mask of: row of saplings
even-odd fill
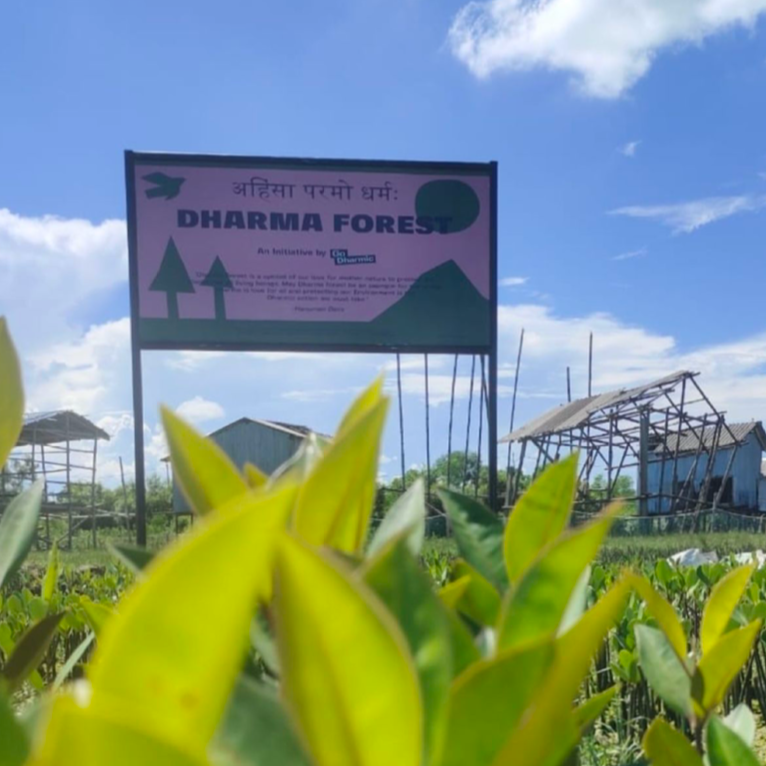
[[[581,688],[601,647],[635,593],[652,619],[634,626],[638,662],[652,689],[684,723],[679,728],[658,717],[642,740],[647,757],[657,766],[746,766],[759,763],[751,748],[754,717],[744,706],[721,718],[721,704],[759,637],[761,620],[743,621],[737,610],[754,568],[735,568],[716,584],[702,614],[698,640],[691,645],[674,607],[640,574],[626,573],[590,604],[587,573],[616,512],[610,509],[589,525],[570,530],[568,523],[576,478],[574,458],[551,466],[518,503],[506,526],[472,499],[447,490],[441,492],[462,557],[454,564],[451,581],[437,593],[417,561],[424,534],[423,486],[416,485],[395,504],[368,544],[379,446],[388,403],[379,379],[350,406],[331,443],[311,436],[293,460],[269,478],[250,465],[240,473],[218,448],[165,409],[162,416],[176,475],[201,523],[147,563],[136,554],[137,582],[100,626],[86,678],[41,695],[20,717],[14,713],[11,695],[35,668],[63,615],[47,613],[26,632],[5,661],[0,699],[0,762],[5,766],[134,766],[271,765],[360,766],[554,766],[570,761],[581,738],[612,703],[615,687],[582,699]],[[38,484],[13,501],[0,522],[0,584],[19,567],[34,536],[41,494]],[[0,319],[0,465],[5,461],[21,427],[23,399],[18,360],[4,322]],[[255,649],[270,671],[257,674],[247,659]]]

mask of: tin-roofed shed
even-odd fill
[[[67,516],[67,534],[57,543],[70,545],[73,532],[87,519],[94,519],[96,513],[95,500],[96,471],[98,442],[110,440],[109,434],[87,418],[71,410],[29,413],[25,417],[17,443],[5,466],[0,467],[0,512],[25,486],[41,478],[45,484],[42,516],[45,521],[45,529],[38,539],[38,544],[50,545],[51,541],[50,518],[57,515]],[[74,485],[90,487],[90,492],[84,494],[90,499],[86,502],[73,500],[72,489]],[[95,521],[92,525],[95,546]]]
[[[219,445],[240,470],[247,461],[269,475],[295,454],[306,437],[312,432],[309,427],[274,421],[260,420],[243,417],[209,434],[209,438]],[[174,480],[173,497],[173,507],[176,512],[189,512],[189,507],[177,483]]]

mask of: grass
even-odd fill
[[[660,534],[652,536],[627,536],[611,537],[607,539],[599,555],[599,560],[605,563],[627,565],[642,561],[655,561],[686,549],[697,548],[708,551],[713,550],[721,556],[761,548],[766,549],[766,534],[752,534],[744,532],[723,532],[719,533],[706,533]],[[97,549],[91,548],[91,532],[80,532],[74,535],[72,551],[59,550],[62,563],[73,567],[90,566],[103,566],[113,560],[108,544],[136,545],[133,533],[125,530],[99,530],[97,537]],[[427,537],[423,552],[423,558],[427,565],[442,566],[457,557],[457,547],[453,539],[440,537]],[[148,547],[152,550],[158,550],[175,538],[174,532],[169,529],[149,535]],[[32,550],[26,563],[36,567],[44,566],[48,556],[47,552]]]
[[[650,536],[619,536],[609,537],[605,542],[599,554],[599,560],[604,563],[629,565],[637,562],[658,560],[690,548],[698,548],[704,551],[715,551],[722,557],[759,548],[766,549],[766,534],[756,534],[744,532],[695,533],[661,534]],[[423,557],[426,562],[457,557],[457,546],[452,538],[428,537],[425,542]]]

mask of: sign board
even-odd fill
[[[133,322],[139,348],[325,349],[371,351],[384,350],[489,353],[493,345],[495,304],[495,165],[286,159],[126,153]]]

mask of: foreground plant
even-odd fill
[[[220,449],[165,409],[163,417],[176,477],[200,519],[191,532],[154,557],[124,549],[120,556],[136,569],[136,583],[111,614],[100,614],[96,649],[85,679],[42,697],[25,724],[14,716],[8,703],[0,706],[0,763],[4,766],[201,765],[304,766],[556,766],[571,759],[582,736],[610,703],[614,688],[578,703],[582,683],[606,637],[623,612],[636,578],[622,577],[587,610],[589,566],[612,522],[614,508],[580,529],[568,529],[577,473],[576,457],[552,466],[519,501],[506,527],[476,501],[446,490],[442,494],[462,556],[452,569],[450,582],[437,593],[418,562],[426,522],[423,484],[416,484],[399,500],[369,539],[380,440],[388,403],[379,379],[351,405],[331,442],[309,437],[295,458],[269,478],[250,465],[241,474]],[[732,746],[710,713],[707,734],[711,761]],[[646,746],[651,756],[656,738],[683,736],[657,723]],[[729,635],[719,621],[709,631],[716,643]]]

